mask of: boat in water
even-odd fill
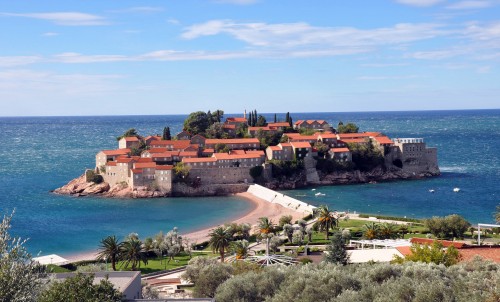
[[[429,189],[430,194],[431,193],[434,193],[436,191],[433,189]]]
[[[460,192],[460,188],[456,187],[453,189],[453,192],[457,192],[456,193]]]
[[[319,192],[314,195],[316,196],[325,196],[326,194]]]

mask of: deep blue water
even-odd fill
[[[113,234],[121,237],[135,231],[142,237],[153,235],[161,230],[166,231],[177,225],[182,233],[225,222],[249,210],[251,206],[243,200],[234,197],[208,198],[120,199],[80,198],[52,195],[49,191],[80,175],[85,168],[93,168],[97,151],[117,147],[116,137],[129,128],[135,128],[143,135],[161,133],[164,126],[170,126],[173,134],[180,131],[185,116],[165,116],[64,117],[0,117],[0,159],[0,209],[3,214],[16,208],[12,231],[15,235],[30,239],[28,246],[33,254],[57,253],[64,255],[95,249],[101,238]],[[293,119],[324,119],[336,126],[339,120],[358,123],[362,131],[380,131],[392,137],[423,137],[429,146],[437,147],[442,176],[430,179],[361,185],[323,187],[316,190],[325,193],[325,197],[314,197],[311,189],[288,191],[290,195],[307,195],[299,198],[318,205],[325,203],[336,209],[378,214],[401,215],[412,217],[429,217],[435,215],[461,214],[473,223],[491,223],[496,205],[500,203],[500,110],[469,110],[464,111],[380,112],[354,113],[314,113],[292,114]],[[461,187],[461,193],[452,193],[453,187]],[[430,194],[428,189],[434,189],[436,193]],[[273,115],[265,115],[271,121]]]

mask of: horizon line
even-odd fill
[[[320,114],[329,113],[379,113],[412,112],[433,112],[456,111],[481,111],[496,110],[500,110],[500,108],[480,108],[478,109],[470,108],[462,109],[429,109],[407,110],[387,110],[365,111],[315,111],[293,112],[289,112],[291,114],[307,114],[322,113]],[[16,115],[0,116],[0,118],[18,118],[41,117],[119,117],[142,116],[186,116],[193,112],[201,111],[206,112],[202,110],[197,110],[189,113],[161,114],[136,114],[94,115]],[[287,112],[263,112],[259,113],[264,115],[281,114],[286,114]],[[233,115],[240,114],[242,113],[224,113],[224,116],[229,115]]]

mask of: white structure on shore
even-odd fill
[[[261,199],[269,202],[278,204],[286,208],[292,209],[292,210],[304,213],[306,215],[313,214],[313,212],[316,207],[278,192],[272,190],[257,184],[249,185],[247,192]]]

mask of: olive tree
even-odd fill
[[[14,213],[8,215],[4,215],[0,227],[0,301],[36,301],[42,287],[43,283],[44,272],[43,267],[33,260],[31,255],[28,252],[25,246],[26,240],[17,237],[13,239],[9,233],[11,226],[11,221]]]

